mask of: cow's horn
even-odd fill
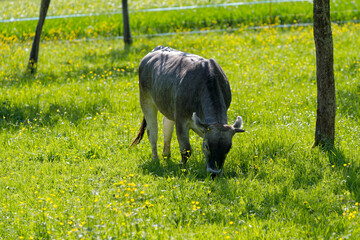
[[[234,128],[237,129],[241,129],[243,124],[243,121],[241,116],[238,116],[234,124],[233,125]]]

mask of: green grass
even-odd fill
[[[286,30],[267,28],[260,31],[241,30],[229,33],[174,36],[157,38],[137,38],[130,50],[125,52],[122,40],[99,39],[94,41],[46,41],[41,43],[38,74],[30,77],[25,72],[31,41],[8,41],[0,43],[0,239],[7,239],[170,239],[301,239],[359,239],[360,170],[359,166],[360,72],[360,25],[348,24],[342,26],[333,25],[335,57],[335,73],[337,94],[336,147],[331,153],[311,148],[314,138],[316,111],[316,74],[312,28],[293,28]],[[146,136],[141,144],[130,150],[126,149],[139,128],[142,115],[138,100],[137,69],[140,59],[154,47],[161,44],[217,60],[227,74],[232,88],[233,98],[228,114],[231,124],[239,114],[243,117],[247,132],[234,137],[233,147],[226,160],[223,176],[212,180],[206,173],[200,138],[191,133],[191,142],[195,152],[186,166],[179,166],[180,156],[176,136],[173,136],[172,159],[162,159],[152,163],[150,145]],[[160,134],[159,149],[162,145]]]
[[[122,7],[122,1],[118,0],[112,0],[108,1],[102,0],[98,1],[78,0],[59,0],[51,2],[48,14],[52,16],[55,15],[81,14],[88,13],[106,13],[110,12],[121,11]],[[236,2],[258,2],[262,0],[242,0],[244,1],[232,0],[228,1],[222,0],[176,0],[168,0],[160,1],[145,0],[141,1],[128,1],[129,9],[134,11],[143,9],[158,8],[162,8],[197,5],[197,6],[213,4],[231,3]],[[40,4],[40,0],[27,1],[21,0],[20,5],[15,2],[0,1],[0,19],[20,18],[29,17],[38,17]],[[331,5],[333,11],[351,11],[359,9],[359,0],[348,1],[340,0],[342,1],[332,0]],[[272,2],[272,8],[276,9],[277,4]],[[265,4],[269,9],[269,4]]]
[[[223,7],[203,8],[187,10],[152,12],[130,12],[130,19],[131,30],[133,35],[154,34],[168,32],[178,32],[195,30],[218,29],[234,29],[260,25],[277,24],[312,23],[312,15],[313,7],[310,2],[287,2],[281,3],[246,5],[234,7]],[[45,40],[52,40],[88,38],[95,38],[99,36],[113,37],[116,36],[122,36],[122,14],[103,14],[105,15],[75,18],[55,19],[48,19],[45,24],[42,35]],[[37,21],[28,21],[24,22],[19,22],[1,23],[2,27],[0,31],[0,38],[1,42],[26,41],[33,38]],[[360,0],[349,3],[345,1],[337,2],[332,2],[331,9],[331,17],[332,21],[348,21],[360,18],[359,10]],[[49,15],[56,15],[56,13],[52,13],[51,9],[62,11],[70,3],[69,10],[57,14],[68,14],[78,7],[78,10],[74,13],[88,13],[115,12],[111,9],[103,10],[99,5],[102,2],[91,2],[89,6],[80,0],[79,5],[70,2],[66,3],[61,1],[50,6]],[[138,4],[134,1],[133,6],[129,8],[135,11],[150,6]],[[182,5],[188,6],[195,3],[190,2],[182,4],[178,2],[169,2],[167,7]],[[29,9],[29,16],[33,16],[30,11],[31,7],[26,5],[23,7]],[[210,2],[206,4],[222,3],[221,1],[216,2]],[[9,8],[8,12],[16,13]],[[119,2],[114,6],[122,6]],[[103,8],[110,5],[102,4]],[[83,9],[86,5],[89,10]],[[159,5],[154,5],[153,8]]]
[[[49,10],[49,15],[61,15],[85,13],[104,13],[108,12],[121,11],[122,7],[122,0],[112,0],[108,1],[104,0],[97,1],[77,0],[59,0],[57,1],[51,2]],[[129,8],[132,10],[148,9],[153,8],[162,8],[183,6],[217,4],[233,2],[239,2],[235,0],[228,1],[222,0],[169,0],[161,1],[143,0],[141,1],[128,1]],[[20,8],[15,2],[0,1],[0,9],[2,9],[0,19],[31,17],[38,17],[41,0],[26,1],[22,0]],[[340,2],[339,5],[353,5],[352,3]],[[261,0],[245,0],[244,2],[256,2]]]

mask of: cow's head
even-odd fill
[[[231,148],[232,144],[232,137],[237,133],[246,131],[242,129],[242,119],[239,115],[233,125],[213,124],[207,124],[201,121],[201,119],[194,112],[192,118],[192,119],[197,129],[203,133],[203,150],[205,157],[207,165],[207,171],[211,173],[214,176],[221,173],[226,157]]]

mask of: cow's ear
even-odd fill
[[[234,124],[233,123],[233,127],[235,131],[235,133],[241,132],[245,132],[246,131],[242,129],[243,125],[243,121],[241,116],[238,116]]]
[[[199,131],[203,133],[204,134],[207,130],[209,126],[209,125],[201,121],[201,120],[197,115],[195,111],[192,116],[192,120],[194,124],[194,125],[197,129]]]

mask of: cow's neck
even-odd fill
[[[227,114],[226,107],[222,93],[219,90],[214,96],[214,92],[210,93],[209,91],[204,91],[204,94],[202,94],[202,103],[203,121],[208,124],[213,124],[218,123],[223,124],[227,124]]]

